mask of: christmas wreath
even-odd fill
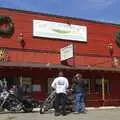
[[[119,29],[116,33],[116,43],[119,48],[120,48],[120,31]]]
[[[11,18],[7,16],[0,16],[0,25],[1,27],[3,22],[4,23],[8,25],[6,29],[4,29],[0,27],[0,35],[11,35],[13,32],[14,28],[13,23]]]

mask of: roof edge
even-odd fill
[[[40,12],[27,10],[17,9],[12,8],[0,7],[0,9],[9,10],[19,12],[24,12],[30,14],[31,14],[46,15],[44,16],[48,15],[46,16],[56,17],[70,19],[79,20],[89,22],[103,24],[113,25],[116,26],[120,26],[120,24],[116,23],[113,23],[101,21],[94,20],[81,18],[75,17],[65,16],[53,14],[47,13],[42,13]]]

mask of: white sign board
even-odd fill
[[[56,38],[61,39],[69,40],[78,41],[87,42],[87,28],[86,26],[82,26],[78,25],[68,24],[57,22],[48,21],[42,20],[33,20],[33,36],[40,37]]]
[[[62,61],[73,57],[73,44],[69,45],[65,47],[60,49],[60,60]]]

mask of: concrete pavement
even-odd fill
[[[52,110],[47,113],[43,114],[40,114],[38,110],[37,109],[33,111],[35,112],[29,113],[7,113],[9,112],[1,113],[0,116],[0,120],[120,120],[120,108],[116,107],[104,107],[100,108],[96,108],[90,109],[90,108],[85,111],[87,111],[86,114],[78,114],[70,113],[65,116],[63,116],[61,115],[56,117],[55,115],[54,117],[54,111]]]

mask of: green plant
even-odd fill
[[[8,25],[9,26],[5,29],[0,28],[0,35],[11,35],[13,33],[14,29],[13,23],[11,18],[8,16],[0,16],[0,24],[1,26],[3,22],[4,23]]]
[[[120,48],[120,31],[119,29],[116,33],[116,43],[119,48]]]

